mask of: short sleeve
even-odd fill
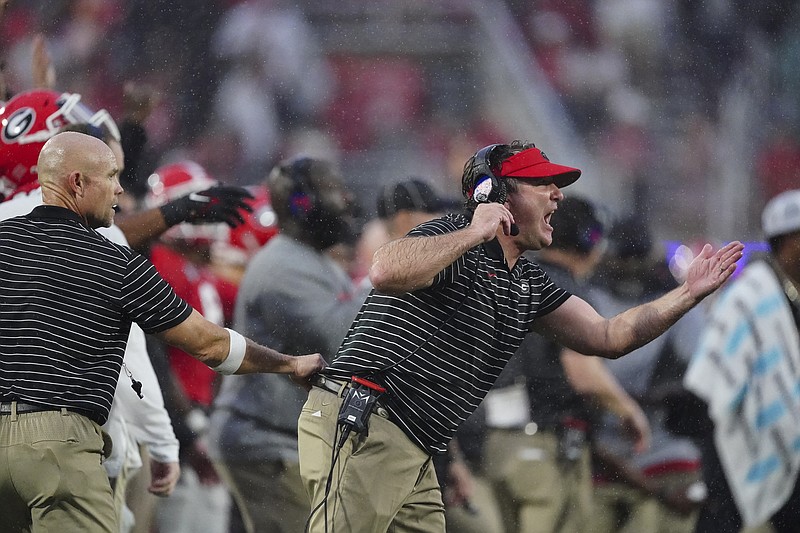
[[[573,294],[555,283],[548,274],[537,265],[534,265],[538,275],[541,275],[540,281],[541,285],[541,296],[539,308],[537,312],[537,316],[543,316],[553,311],[562,305],[571,295]]]
[[[179,324],[186,320],[192,312],[192,307],[177,295],[172,288],[159,274],[151,262],[134,252],[129,259],[127,272],[123,281],[121,296],[123,309],[132,321],[137,323],[146,333],[155,333],[166,330]]]

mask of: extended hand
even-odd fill
[[[474,494],[474,479],[468,467],[463,459],[455,459],[450,463],[447,474],[447,481],[443,496],[446,504],[450,506],[463,506],[469,504]]]
[[[171,494],[180,476],[180,465],[176,462],[164,463],[151,459],[150,463],[151,477],[151,482],[148,491],[157,496],[165,497]]]
[[[36,34],[33,40],[32,73],[34,87],[52,89],[56,86],[56,73],[47,49],[47,45],[43,34]]]
[[[706,244],[698,256],[694,258],[688,269],[685,283],[690,295],[698,302],[717,289],[732,275],[736,268],[736,263],[742,256],[744,245],[740,242],[734,241],[719,249],[716,253],[712,253],[712,245]]]
[[[637,403],[631,402],[625,406],[625,410],[620,416],[623,427],[626,433],[631,437],[634,442],[634,452],[641,453],[645,451],[650,447],[651,439],[651,430],[650,425],[646,416]]]
[[[307,390],[311,389],[310,377],[318,372],[328,365],[320,353],[315,354],[303,355],[294,357],[295,368],[290,376],[293,381]]]
[[[246,189],[236,186],[218,185],[202,191],[191,193],[166,204],[160,208],[168,227],[178,223],[185,222],[196,224],[218,223],[223,222],[234,228],[245,221],[240,211],[252,212],[253,208],[245,201],[255,198]]]

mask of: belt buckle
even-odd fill
[[[336,395],[340,394],[345,386],[345,384],[341,384],[318,373],[312,380],[312,384],[320,388]]]

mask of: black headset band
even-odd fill
[[[495,149],[502,145],[498,144],[492,144],[480,149],[475,155],[475,159],[474,163],[475,167],[475,173],[477,177],[485,175],[495,179],[496,177],[492,168],[491,157]]]

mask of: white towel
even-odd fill
[[[738,508],[746,526],[755,526],[769,519],[785,502],[793,489],[800,465],[800,341],[787,299],[772,268],[762,260],[749,265],[712,306],[709,321],[684,378],[684,386],[709,403],[709,416],[715,424],[715,441],[719,457]]]

